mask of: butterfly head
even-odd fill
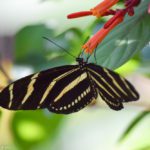
[[[83,67],[86,63],[83,58],[78,57],[77,59],[76,57],[76,60],[81,67]]]

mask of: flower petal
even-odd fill
[[[71,19],[80,17],[92,15],[92,12],[90,11],[81,11],[83,12],[78,12],[70,14],[66,17],[69,19]]]
[[[95,7],[91,9],[91,13],[92,12],[94,16],[98,17],[103,16],[103,14],[109,10],[112,6],[116,4],[119,0],[105,0],[99,4]]]
[[[105,28],[105,26],[96,33],[88,42],[84,44],[82,48],[84,49],[86,53],[88,53],[92,54],[94,50],[98,45],[98,44],[102,42],[102,41],[107,35],[110,31],[123,21],[124,17],[124,16],[124,15],[117,18],[112,22],[110,23],[112,24],[107,25],[107,28]]]

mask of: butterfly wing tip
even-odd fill
[[[115,105],[113,105],[109,103],[106,104],[113,110],[118,111],[123,109],[124,107],[122,103],[118,103]]]
[[[113,110],[118,111],[122,110],[124,107],[122,106],[114,108],[113,109]]]
[[[138,101],[140,99],[140,95],[137,93],[136,92],[136,96],[132,97],[132,99],[128,102],[133,101]]]
[[[135,101],[139,100],[140,98],[140,96],[138,92],[137,94],[137,98],[136,96]]]

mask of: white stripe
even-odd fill
[[[100,88],[101,88],[113,98],[115,97],[101,84],[92,76],[91,75],[92,81],[93,79]]]
[[[113,82],[119,90],[127,96],[129,95],[122,89],[113,76],[109,73],[107,69],[103,68],[105,69],[103,69],[106,74],[111,78]]]
[[[98,91],[100,96],[102,99],[102,101],[103,99],[106,103],[107,102],[112,105],[116,107],[117,107],[121,104],[120,103],[116,101],[117,103],[116,105],[116,103],[109,100],[101,93],[103,92]],[[104,98],[102,98],[102,97],[103,97]]]
[[[40,73],[38,73],[32,76],[34,77],[31,78],[31,82],[29,84],[27,88],[27,93],[26,93],[24,98],[23,99],[21,104],[24,104],[28,99],[31,95],[34,90],[34,84],[36,81],[36,79]]]
[[[61,79],[76,71],[80,69],[78,68],[74,69],[73,69],[69,71],[64,73],[56,78],[50,83],[48,87],[44,93],[40,102],[38,103],[41,105],[44,101],[52,89],[56,83],[57,82]],[[39,109],[41,107],[39,106],[38,106]]]
[[[119,97],[121,97],[114,89],[105,79],[106,78],[104,78],[99,74],[93,70],[89,68],[87,69],[89,70],[98,76],[99,76],[100,79],[104,81],[102,82],[106,82],[104,83],[107,84],[108,87],[111,88],[112,91]],[[91,76],[92,76],[92,75],[91,74]]]
[[[14,84],[11,84],[9,87],[10,97],[10,101],[8,107],[10,108],[12,104],[13,96],[13,90]]]
[[[61,92],[54,100],[54,102],[57,102],[63,95],[76,86],[82,81],[87,78],[87,73],[86,72],[82,74],[70,83],[64,88]]]
[[[137,97],[133,90],[131,89],[130,88],[123,77],[120,77],[121,79],[124,83],[126,87],[131,93],[135,98]]]

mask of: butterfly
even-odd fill
[[[16,81],[10,84],[0,92],[0,106],[9,110],[30,110],[43,109],[47,108],[51,112],[62,114],[69,114],[75,112],[77,112],[91,103],[97,99],[99,95],[111,109],[116,110],[121,110],[123,107],[123,103],[126,102],[135,101],[139,99],[139,95],[131,83],[122,77],[118,74],[106,68],[100,66],[93,63],[88,63],[82,58],[78,58],[75,60],[79,63],[76,65],[69,65],[57,67],[46,70],[27,76]]]

